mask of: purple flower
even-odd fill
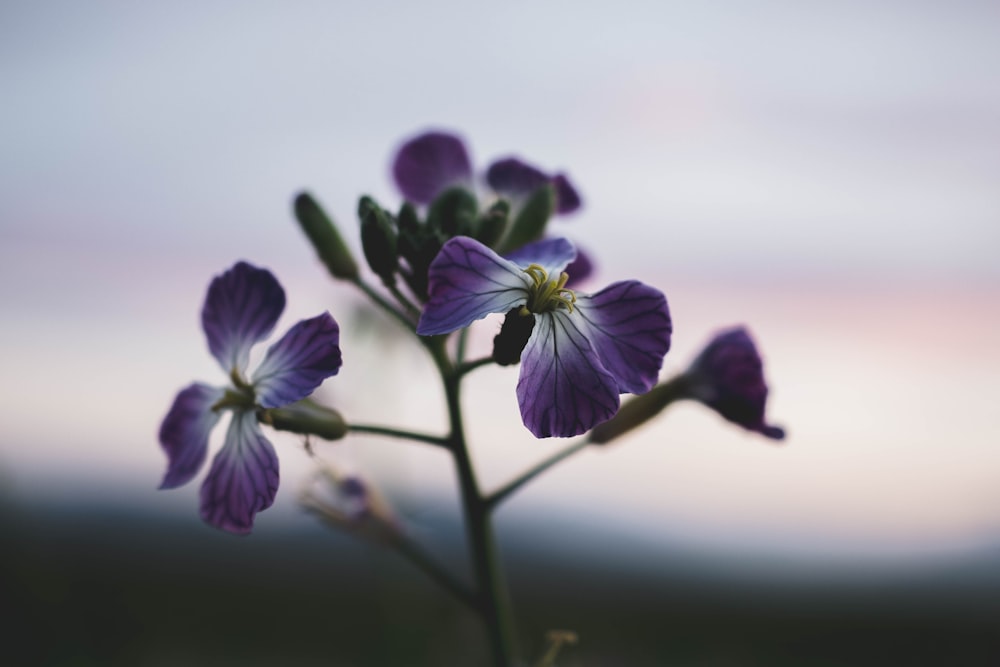
[[[523,337],[515,347],[512,362],[520,356],[522,364],[516,393],[524,425],[537,437],[566,437],[580,434],[613,416],[618,409],[620,392],[645,393],[655,384],[663,359],[670,346],[672,326],[666,300],[661,292],[638,281],[616,282],[592,296],[577,295],[566,287],[565,267],[577,256],[572,243],[559,237],[530,244],[504,258],[472,238],[456,237],[447,242],[431,265],[429,275],[429,297],[416,331],[422,335],[443,334],[458,330],[491,313],[508,314],[499,338],[505,337],[505,329]]]
[[[473,190],[474,174],[468,152],[462,139],[452,134],[437,131],[423,133],[404,142],[397,151],[392,166],[392,174],[399,189],[406,199],[417,204],[429,204],[448,187],[463,186]],[[556,191],[556,214],[569,214],[582,206],[580,196],[565,174],[549,175],[516,157],[506,157],[492,163],[486,170],[485,181],[497,195],[510,199],[515,208],[540,187],[550,183]]]
[[[693,362],[685,375],[688,383],[690,396],[715,410],[726,419],[751,431],[758,432],[769,438],[779,440],[785,438],[785,432],[782,428],[765,423],[765,411],[768,388],[764,380],[762,361],[754,342],[745,327],[736,327],[718,332]]]
[[[158,438],[168,458],[168,467],[160,488],[175,488],[189,482],[205,463],[210,433],[226,409],[233,412],[222,449],[216,456],[201,489],[201,518],[208,523],[231,533],[250,533],[255,515],[272,504],[279,484],[278,461],[273,448],[258,426],[257,410],[283,406],[309,396],[326,378],[338,373],[342,360],[339,345],[339,326],[328,313],[296,323],[278,342],[272,345],[251,377],[246,377],[250,348],[270,335],[285,305],[285,292],[271,272],[241,261],[211,282],[202,311],[202,323],[211,352],[229,375],[232,384],[219,388],[195,382],[179,392],[161,426]]]

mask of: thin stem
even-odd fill
[[[456,372],[458,375],[463,376],[475,369],[493,363],[494,361],[492,357],[486,357],[475,360],[462,363],[457,367]]]
[[[419,319],[421,311],[396,285],[389,285],[387,288],[397,301],[413,319]]]
[[[468,337],[470,329],[466,327],[459,332],[457,341],[455,358],[455,362],[458,366],[464,364],[467,347]]]
[[[374,302],[383,310],[389,314],[402,324],[408,331],[415,332],[416,326],[413,320],[405,314],[397,309],[394,305],[377,292],[374,288],[359,277],[351,281],[361,290]]]
[[[438,436],[376,425],[356,424],[349,424],[348,429],[352,432],[374,434],[412,440],[426,443],[443,447],[447,447],[449,443],[448,439]]]
[[[556,464],[591,445],[590,439],[582,439],[545,459],[487,497],[484,501],[490,512],[504,500],[527,483]]]
[[[404,538],[395,543],[397,550],[415,566],[435,582],[447,590],[462,603],[474,610],[476,609],[477,598],[467,585],[456,578],[439,564],[416,543],[408,539]]]

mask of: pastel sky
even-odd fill
[[[598,254],[601,282],[634,276],[663,288],[672,306],[677,335],[664,372],[681,369],[716,327],[747,322],[762,346],[774,392],[770,415],[792,435],[780,448],[731,428],[698,406],[683,404],[618,448],[583,454],[542,479],[513,503],[585,508],[706,542],[777,540],[784,544],[858,544],[945,550],[1000,539],[1000,427],[997,417],[1000,313],[1000,110],[998,5],[987,2],[796,3],[773,0],[762,3],[564,2],[170,3],[5,3],[0,20],[0,303],[4,312],[0,329],[0,479],[14,497],[53,497],[69,502],[84,490],[195,515],[196,484],[171,494],[153,492],[165,464],[154,435],[174,392],[192,379],[221,380],[196,320],[208,280],[240,258],[274,269],[290,295],[284,324],[328,308],[345,326],[360,325],[355,294],[328,281],[289,216],[292,195],[308,187],[351,232],[357,197],[364,192],[396,205],[386,166],[397,141],[429,126],[462,132],[479,164],[512,153],[569,173],[584,194],[585,210],[559,228]],[[398,339],[367,329],[344,337],[345,371],[322,390],[350,416],[418,421],[431,430],[444,424],[425,361]],[[488,484],[499,484],[557,445],[534,442],[516,419],[513,370],[482,370],[468,388],[477,456]],[[363,467],[400,493],[447,496],[450,470],[437,454],[388,442],[361,440],[322,448],[323,455]],[[310,467],[294,440],[282,439],[283,491],[263,526],[293,510],[295,484]],[[487,321],[476,335],[485,347],[497,324]]]

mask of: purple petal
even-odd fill
[[[210,350],[228,374],[235,368],[242,372],[246,370],[251,346],[269,335],[285,306],[285,294],[280,284],[270,272],[241,261],[211,282],[202,311],[202,325],[207,336]]]
[[[555,188],[556,196],[556,213],[560,215],[569,214],[581,208],[582,202],[577,190],[575,188],[564,174],[558,174],[552,179],[552,183]]]
[[[504,313],[526,302],[531,279],[514,263],[502,258],[486,246],[468,237],[455,237],[445,244],[432,263],[429,270],[429,300],[424,308],[416,330],[419,335],[431,335],[447,333],[463,328],[491,313]]]
[[[514,157],[509,157],[493,162],[488,168],[486,174],[486,180],[488,184],[497,194],[515,200],[519,200],[529,195],[542,186],[550,182],[550,177],[535,167],[524,162]]]
[[[188,482],[201,468],[206,458],[209,436],[221,415],[210,408],[225,394],[223,389],[195,382],[179,392],[161,425],[159,433],[159,441],[168,458],[168,468],[159,489],[175,488]]]
[[[523,353],[520,377],[517,387],[517,395],[523,422],[536,437],[567,437],[581,434],[612,417],[619,407],[619,391],[616,379],[602,367],[600,360],[584,334],[577,327],[571,314],[556,312],[536,317],[536,325]]]
[[[319,316],[298,322],[276,343],[270,347],[263,361],[254,374],[253,384],[260,405],[265,408],[279,407],[306,398],[327,378],[337,373],[342,364],[342,358],[339,346],[339,326],[327,311]]]
[[[505,258],[521,267],[527,267],[532,264],[537,264],[545,268],[551,278],[556,277],[577,257],[577,251],[571,242],[561,237],[542,240],[530,243],[506,255]]]
[[[784,429],[765,423],[765,412],[768,389],[763,376],[763,363],[753,340],[744,326],[718,332],[692,364],[687,374],[692,383],[694,397],[717,411],[725,419],[774,439],[783,439],[785,435]]]
[[[589,252],[577,246],[576,258],[564,269],[568,276],[567,287],[573,288],[588,279],[594,272],[594,264]]]
[[[471,163],[463,141],[455,135],[438,132],[428,132],[407,141],[398,149],[392,167],[393,176],[400,191],[406,199],[419,204],[428,204],[441,192],[450,186],[460,184],[471,184],[472,174]]]
[[[253,411],[241,411],[234,414],[228,430],[224,447],[215,457],[208,475],[201,489],[201,518],[206,522],[220,529],[239,534],[246,534],[251,531],[255,515],[271,505],[276,494],[279,482],[278,462],[274,449],[259,428],[256,415]]]
[[[671,320],[665,296],[659,290],[637,281],[622,281],[614,283],[592,296],[578,297],[575,308],[586,324],[583,328],[595,348],[603,366],[615,376],[621,392],[643,393],[655,386],[665,353],[670,349],[672,328]]]

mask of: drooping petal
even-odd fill
[[[687,372],[693,398],[699,400],[715,410],[726,419],[749,430],[758,432],[770,438],[779,440],[785,438],[785,432],[782,428],[765,423],[765,413],[768,390],[763,373],[763,363],[756,346],[748,331],[742,326],[718,332],[694,361]]]
[[[263,361],[253,375],[253,384],[260,405],[265,408],[273,408],[289,404],[307,397],[327,378],[337,373],[343,361],[339,344],[339,325],[327,311],[319,316],[298,322],[277,342],[270,347]]]
[[[616,377],[621,392],[643,393],[655,386],[665,353],[670,349],[672,325],[666,299],[662,292],[641,282],[632,280],[613,283],[594,295],[578,297],[574,307],[585,324],[583,329],[596,350],[603,366]]]
[[[551,180],[556,192],[556,213],[560,215],[565,215],[573,212],[579,209],[582,204],[581,198],[576,189],[564,174],[558,174]]]
[[[615,378],[604,369],[597,355],[584,334],[577,326],[572,315],[560,312],[538,315],[535,327],[522,355],[520,378],[516,390],[523,423],[537,437],[567,437],[581,434],[612,417],[619,407],[619,389]]]
[[[489,248],[469,237],[456,237],[446,242],[429,268],[429,300],[425,305],[416,330],[419,335],[431,335],[447,333],[460,329],[492,313],[506,313],[512,308],[525,304],[531,280],[516,264],[501,257]]]
[[[506,197],[516,201],[528,196],[540,187],[550,182],[550,177],[539,169],[514,157],[508,157],[493,162],[488,168],[486,174],[486,182],[498,195]]]
[[[284,290],[270,271],[258,268],[241,261],[224,273],[214,278],[210,285],[202,311],[202,324],[208,340],[210,350],[228,374],[234,369],[244,372],[248,362],[250,348],[270,334],[285,306],[285,295]]]
[[[574,288],[579,284],[588,279],[594,272],[594,264],[590,254],[584,249],[577,246],[577,251],[576,258],[564,269],[568,276],[567,287]]]
[[[227,432],[225,445],[216,456],[201,489],[201,517],[205,522],[226,531],[245,535],[251,531],[255,515],[272,504],[279,485],[279,470],[277,456],[272,446],[260,430],[254,411],[240,411],[234,413]]]
[[[526,267],[532,264],[537,264],[545,268],[551,278],[556,278],[577,256],[577,250],[566,238],[556,237],[533,242],[505,255],[505,258],[521,267]]]
[[[440,193],[450,186],[465,184],[471,186],[472,174],[471,163],[463,141],[455,135],[439,132],[427,132],[407,141],[397,151],[392,167],[392,172],[397,186],[406,199],[418,204],[428,204]]]
[[[200,383],[193,383],[178,393],[160,428],[159,439],[162,448],[168,456],[168,468],[159,488],[164,489],[175,488],[188,482],[200,469],[205,461],[210,433],[220,418],[220,413],[210,408],[225,394],[223,389]]]

